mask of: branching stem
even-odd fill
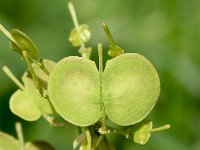
[[[23,51],[23,55],[24,59],[28,66],[30,72],[32,76],[34,83],[36,87],[39,91],[41,95],[42,97],[43,95],[43,90],[40,85],[40,83],[36,75],[31,63],[27,55],[27,52],[25,51]]]

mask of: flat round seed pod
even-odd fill
[[[25,145],[25,150],[56,150],[52,147],[54,146],[52,146],[48,143],[44,141],[33,141],[31,142],[27,142]]]
[[[10,41],[10,45],[9,45],[11,49],[17,52],[18,52],[21,56],[23,51],[26,51],[28,56],[33,59],[38,59],[38,50],[36,46],[32,40],[25,34],[19,30],[15,29],[12,29],[11,32],[12,37],[14,38],[17,43],[17,46],[14,42]]]
[[[37,103],[38,99],[35,99],[35,97],[33,95],[28,92],[20,91],[22,90],[18,90],[11,96],[9,104],[10,105],[10,109],[13,113],[22,118],[25,120],[30,121],[35,121],[41,117],[41,112],[37,105]]]
[[[0,150],[20,150],[19,147],[18,141],[13,137],[5,133],[1,132],[0,133]]]
[[[99,74],[95,64],[93,61],[80,57],[72,56],[71,57],[67,57],[58,62],[56,66],[51,73],[49,78],[48,85],[48,91],[51,103],[55,109],[58,113],[60,115],[66,120],[71,123],[78,126],[88,126],[98,121],[100,116],[100,101],[99,94],[100,96],[99,79]]]
[[[145,57],[135,53],[131,53],[129,54],[124,54],[120,55],[113,59],[107,61],[105,69],[103,73],[103,99],[106,113],[110,120],[119,125],[126,126],[134,124],[140,121],[146,117],[150,112],[156,103],[159,95],[160,89],[160,83],[158,75],[152,64],[148,61]]]

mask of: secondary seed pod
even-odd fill
[[[38,50],[36,46],[32,40],[25,34],[19,30],[15,29],[12,29],[11,32],[11,34],[14,39],[17,43],[15,44],[11,39],[9,46],[12,50],[18,52],[22,57],[22,52],[25,51],[27,51],[27,55],[31,58],[37,60],[38,58]]]
[[[134,137],[133,138],[134,142],[139,144],[143,145],[147,143],[151,135],[151,133],[149,131],[152,129],[153,125],[152,121],[144,121],[146,122],[142,122],[139,126],[138,130],[134,133]]]
[[[91,37],[91,33],[89,29],[88,25],[84,24],[80,25],[79,26],[79,31],[81,40],[85,43],[89,41]],[[81,45],[81,42],[78,35],[76,28],[73,28],[71,32],[70,31],[69,40],[71,42],[73,46],[77,47]]]
[[[25,145],[25,150],[55,150],[50,144],[44,141],[30,141],[32,142],[27,142]]]
[[[17,140],[13,137],[12,136],[2,132],[0,132],[0,150],[19,150],[19,145]]]
[[[40,95],[34,84],[34,82],[28,76],[27,78],[27,73],[25,73],[22,78],[22,80],[24,84],[25,89],[22,91],[23,90],[18,90],[11,96],[9,104],[11,111],[16,115],[28,121],[35,121],[39,119],[41,117],[42,113],[51,114],[55,113],[49,101],[46,99],[40,96]]]

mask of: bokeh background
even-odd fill
[[[85,23],[90,26],[92,33],[92,40],[86,45],[94,47],[92,55],[92,60],[97,60],[97,54],[96,49],[98,41],[104,43],[104,49],[107,50],[108,46],[108,42],[101,27],[101,23],[105,22],[109,25],[114,38],[118,44],[127,52],[134,52],[139,53],[147,57],[155,66],[160,76],[161,82],[161,94],[158,102],[154,109],[148,117],[148,119],[153,120],[155,127],[169,123],[172,127],[170,130],[153,134],[149,142],[143,146],[136,144],[132,141],[119,136],[110,136],[111,142],[116,146],[117,150],[167,150],[171,149],[176,150],[200,150],[200,49],[200,0],[153,0],[149,1],[145,0],[73,0],[75,5],[80,23]],[[0,23],[4,25],[7,29],[18,28],[30,36],[40,49],[40,58],[47,58],[57,61],[64,57],[71,55],[79,55],[76,48],[72,47],[68,40],[69,31],[74,27],[68,9],[66,0],[53,1],[47,0],[0,0]],[[72,150],[72,143],[78,132],[74,126],[70,125],[63,127],[52,128],[42,119],[36,122],[26,122],[11,113],[8,105],[10,96],[17,88],[15,84],[6,77],[1,69],[0,72],[0,130],[16,136],[13,124],[17,121],[22,121],[26,141],[39,139],[48,141],[58,150]],[[26,66],[16,53],[9,50],[8,43],[8,39],[0,32],[0,67],[7,65],[20,80]],[[105,60],[109,58],[105,51]]]

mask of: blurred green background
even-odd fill
[[[108,42],[101,27],[101,22],[106,22],[110,27],[112,34],[119,46],[123,48],[127,52],[136,52],[141,54],[148,58],[155,66],[160,76],[161,82],[161,94],[158,102],[154,109],[148,117],[148,119],[153,120],[155,126],[159,126],[168,123],[173,127],[170,130],[154,134],[146,145],[142,146],[136,144],[131,140],[127,140],[119,136],[110,136],[111,142],[116,146],[117,150],[196,150],[200,150],[200,49],[200,0],[153,0],[149,1],[145,0],[73,0],[80,23],[86,23],[91,27],[92,33],[92,39],[87,45],[94,47],[92,57],[93,61],[97,59],[96,47],[98,42],[103,42],[106,51],[108,47]],[[45,0],[0,0],[0,23],[4,25],[7,29],[18,28],[30,36],[39,48],[41,58],[47,58],[57,61],[64,57],[71,55],[79,55],[76,48],[73,48],[68,41],[69,32],[74,27],[68,9],[66,0],[53,1]],[[14,129],[14,122],[21,121],[23,125],[26,140],[46,140],[55,146],[57,150],[71,150],[73,140],[77,134],[77,130],[74,126],[70,125],[63,127],[52,128],[42,119],[36,122],[25,122],[11,113],[8,106],[10,96],[17,88],[12,81],[11,82],[0,69],[0,130],[16,136]],[[27,67],[19,58],[17,54],[11,51],[8,46],[8,39],[0,32],[0,67],[7,64],[19,79]],[[106,59],[108,59],[105,51]]]

